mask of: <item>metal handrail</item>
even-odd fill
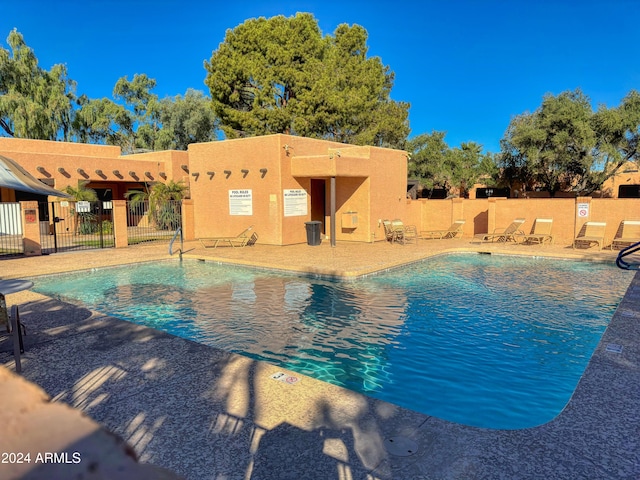
[[[174,242],[179,234],[180,234],[180,250],[179,248],[180,259],[182,259],[183,247],[183,237],[181,227],[178,227],[169,245],[169,255],[173,256],[173,246]]]
[[[627,262],[622,258],[637,252],[640,251],[640,242],[639,242],[624,248],[618,253],[616,260],[616,264],[619,268],[629,270],[640,270],[640,263],[631,263]]]

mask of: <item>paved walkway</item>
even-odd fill
[[[514,431],[487,430],[462,426],[420,414],[306,377],[291,385],[271,378],[277,372],[299,376],[269,364],[208,347],[29,292],[10,295],[7,301],[20,304],[22,321],[29,325],[23,367],[24,377],[42,386],[55,399],[79,408],[130,443],[143,461],[166,467],[189,479],[385,479],[640,479],[640,459],[638,401],[640,397],[640,277],[636,276],[613,318],[568,406],[556,419],[540,427]],[[465,239],[449,241],[425,241],[412,245],[338,243],[337,247],[300,245],[281,247],[259,245],[240,249],[204,249],[196,242],[185,243],[185,256],[334,275],[355,275],[395,266],[449,250],[480,250],[494,253],[562,256],[612,261],[615,253],[574,250],[563,246],[477,245]],[[166,245],[54,255],[0,261],[0,278],[30,277],[42,274],[169,258]],[[0,362],[12,369],[8,341],[0,342]],[[608,345],[622,345],[622,353],[609,351]]]

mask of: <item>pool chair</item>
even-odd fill
[[[417,236],[417,230],[415,226],[411,225],[405,225],[400,219],[396,219],[391,222],[391,228],[393,232],[394,241],[402,244],[412,242],[416,240]]]
[[[5,295],[0,292],[0,326],[6,331],[0,331],[0,336],[11,336],[13,341],[13,348],[16,372],[21,373],[22,369],[20,356],[24,351],[23,335],[26,335],[26,327],[20,322],[17,304],[12,306],[10,315],[6,304]]]
[[[605,239],[606,222],[600,222],[588,221],[583,226],[581,230],[574,240],[572,248],[581,247],[589,248],[595,244],[602,250]]]
[[[216,248],[220,246],[239,247],[250,246],[254,245],[258,238],[255,232],[252,233],[253,225],[252,225],[235,237],[217,237],[201,238],[199,239],[204,248]]]
[[[553,219],[549,218],[536,218],[532,230],[530,234],[525,234],[522,238],[522,243],[536,244],[553,243],[553,237],[551,233],[553,223]]]
[[[521,239],[524,234],[520,229],[526,220],[522,218],[516,218],[510,225],[505,228],[496,229],[491,233],[486,233],[476,234],[474,237],[474,241],[487,242],[500,242],[505,243],[510,241],[517,242]]]
[[[385,235],[386,240],[392,243],[399,241],[397,234],[398,232],[395,231],[390,220],[383,220],[382,224],[383,224]]]
[[[446,239],[455,238],[457,235],[462,233],[462,230],[466,220],[455,220],[448,229],[444,230],[420,231],[419,239]]]
[[[640,242],[640,221],[635,221],[625,220],[622,221],[619,229],[610,246],[611,249],[620,249],[631,245]]]

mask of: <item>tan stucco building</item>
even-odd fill
[[[101,201],[124,200],[126,191],[143,189],[150,182],[183,181],[188,185],[193,208],[194,238],[234,235],[253,224],[259,243],[282,245],[306,242],[305,221],[320,221],[322,234],[331,240],[368,242],[385,239],[379,221],[386,218],[403,218],[406,209],[407,156],[405,151],[373,147],[362,147],[321,140],[278,134],[272,135],[189,145],[188,151],[168,151],[121,155],[119,147],[33,140],[0,138],[0,154],[13,159],[32,175],[48,185],[60,190],[69,185],[76,187],[80,181],[88,182],[87,186],[96,190]],[[0,189],[0,201],[7,202],[38,199],[12,190]]]

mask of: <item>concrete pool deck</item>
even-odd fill
[[[640,479],[640,277],[636,274],[591,360],[569,404],[557,418],[541,427],[511,431],[479,429],[455,424],[404,409],[258,361],[205,346],[29,292],[8,295],[7,302],[20,304],[21,319],[29,328],[23,360],[23,377],[41,386],[51,397],[81,410],[127,441],[143,461],[165,467],[188,479],[524,479]],[[204,249],[196,242],[185,243],[185,257],[331,275],[353,276],[405,264],[446,251],[471,251],[613,261],[616,252],[572,249],[565,246],[480,245],[463,238],[406,245],[338,243],[337,247],[300,245],[281,247],[257,245],[253,247]],[[90,268],[169,258],[166,245],[13,259],[0,261],[0,278],[20,278]],[[0,342],[0,363],[13,370],[8,341]],[[279,371],[301,379],[291,385],[272,378]]]

